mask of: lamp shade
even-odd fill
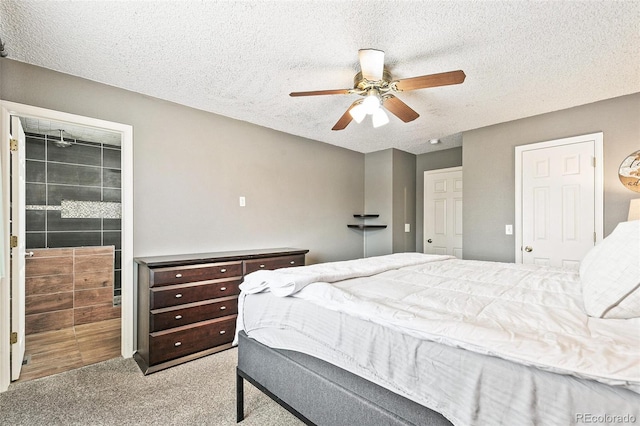
[[[367,114],[365,106],[361,103],[357,104],[357,105],[350,109],[350,114],[357,124],[361,123]]]
[[[630,205],[628,217],[628,221],[636,220],[640,220],[640,198],[638,199],[634,199],[630,200]]]
[[[372,123],[374,128],[377,128],[386,124],[389,122],[389,118],[385,112],[382,108],[378,108],[372,115]]]
[[[372,81],[381,80],[383,76],[384,60],[384,52],[376,49],[361,49],[359,52],[359,58],[362,74],[365,79]]]
[[[371,115],[375,113],[380,107],[381,103],[377,90],[373,89],[369,91],[362,104],[367,114]]]

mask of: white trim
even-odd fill
[[[0,124],[0,146],[3,194],[8,194],[9,174],[7,155],[8,151],[9,117],[15,115],[71,123],[120,133],[122,140],[122,256],[121,354],[125,358],[132,358],[134,350],[134,280],[133,243],[133,127],[129,125],[26,105],[0,100],[1,117]],[[9,343],[10,321],[9,281],[3,276],[0,280],[0,392],[6,391],[10,383],[10,347]],[[8,232],[8,205],[3,198],[4,233],[0,239],[0,245]],[[3,249],[0,253],[4,253],[4,270],[9,271],[9,252]]]
[[[0,123],[0,150],[1,164],[0,168],[2,184],[2,231],[0,236],[0,240],[2,257],[1,261],[3,265],[1,269],[2,273],[0,280],[0,392],[7,391],[11,378],[10,349],[9,339],[11,330],[10,323],[11,319],[10,312],[10,252],[7,248],[7,244],[9,232],[9,211],[10,207],[9,198],[9,180],[8,178],[10,157],[8,143],[10,137],[9,128],[10,115],[5,113],[5,108],[2,107]]]
[[[432,174],[450,172],[460,171],[463,170],[463,166],[458,166],[454,167],[447,168],[428,170],[424,171],[424,174]]]
[[[603,239],[604,219],[604,181],[603,132],[594,133],[518,146],[515,149],[515,259],[515,263],[522,263],[522,178],[522,154],[526,151],[541,149],[583,142],[593,140],[594,144],[594,155],[596,163],[594,182],[594,230],[596,234],[595,242],[598,243]]]

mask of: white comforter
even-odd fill
[[[590,318],[583,313],[578,272],[543,267],[501,263],[459,260],[446,256],[434,256],[412,253],[386,256],[273,271],[262,271],[248,275],[241,287],[243,295],[268,290],[279,296],[291,295],[332,310],[346,313],[398,330],[416,337],[506,359],[563,374],[568,374],[628,388],[640,394],[640,319],[617,320]]]

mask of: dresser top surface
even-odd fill
[[[227,251],[203,253],[171,255],[144,257],[138,257],[134,258],[135,262],[141,265],[145,265],[148,267],[158,267],[216,262],[255,259],[275,256],[302,255],[310,251],[306,249],[288,248],[270,248],[268,249],[242,250],[234,251]]]

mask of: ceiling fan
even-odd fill
[[[396,80],[393,80],[388,70],[384,68],[384,52],[376,49],[362,49],[358,51],[361,70],[354,76],[354,87],[350,89],[322,90],[290,93],[291,97],[344,94],[356,94],[365,98],[355,100],[334,126],[331,130],[343,130],[353,120],[360,124],[367,114],[372,116],[373,127],[379,127],[390,122],[384,108],[406,123],[415,120],[420,115],[392,93],[462,83],[466,76],[462,70],[453,71]]]

